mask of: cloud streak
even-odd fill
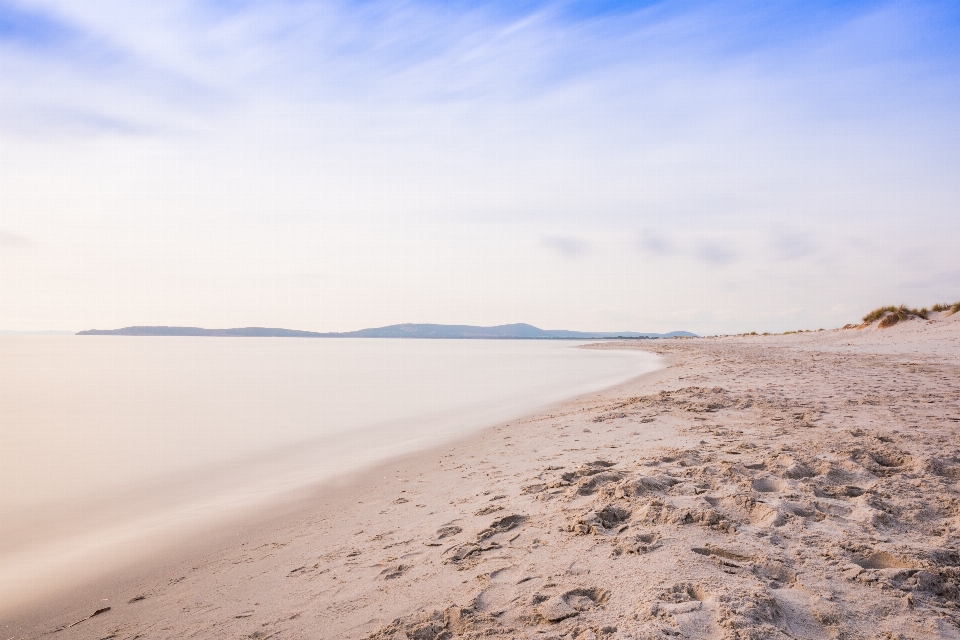
[[[542,244],[549,249],[558,253],[561,257],[568,258],[578,258],[588,252],[589,248],[589,244],[582,239],[570,236],[555,236],[543,239]]]

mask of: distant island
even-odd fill
[[[139,326],[108,330],[93,329],[80,332],[76,335],[166,336],[243,337],[353,338],[410,338],[433,339],[611,339],[615,338],[642,339],[697,337],[693,332],[677,331],[663,334],[630,332],[583,332],[563,330],[543,330],[528,324],[521,323],[486,327],[463,325],[417,324],[407,323],[347,332],[315,332],[277,328],[252,327],[224,329],[207,329],[195,327]]]

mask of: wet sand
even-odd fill
[[[881,638],[960,637],[960,439],[960,316],[933,315],[931,321],[912,320],[881,331],[873,327],[778,336],[635,342],[628,345],[665,355],[670,366],[610,390],[569,401],[541,414],[494,427],[470,439],[396,461],[203,535],[187,545],[49,602],[3,615],[2,638],[39,637],[61,628],[55,638],[578,638]]]

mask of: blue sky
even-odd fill
[[[955,3],[539,2],[260,2],[0,1],[0,328],[13,330],[102,328],[132,324],[261,325],[336,331],[405,321],[489,324],[524,321],[548,328],[723,331],[817,328],[850,322],[874,305],[960,299],[960,214],[960,10]]]

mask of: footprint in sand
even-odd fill
[[[835,486],[823,485],[814,488],[814,493],[820,497],[827,497],[837,499],[855,498],[864,494],[864,489],[853,485]]]
[[[734,568],[742,568],[744,563],[752,561],[754,558],[749,555],[740,554],[714,546],[706,547],[695,547],[690,550],[699,555],[716,558],[721,565]]]
[[[873,551],[854,555],[853,554],[852,561],[863,569],[904,569],[914,567],[913,563],[884,551]]]
[[[601,508],[587,513],[577,518],[566,527],[567,531],[580,535],[594,534],[599,535],[608,535],[617,533],[629,519],[632,511],[612,504],[609,504]]]
[[[662,591],[650,610],[650,616],[661,621],[661,625],[658,630],[666,635],[675,636],[702,638],[716,637],[711,608],[707,604],[707,593],[698,585],[690,583],[680,583]]]
[[[624,554],[643,554],[658,548],[661,536],[656,531],[634,535],[618,542],[613,552],[614,557]]]
[[[436,540],[441,540],[458,534],[462,532],[462,528],[458,526],[454,525],[444,526],[437,530],[436,535]]]
[[[781,478],[775,477],[761,477],[753,479],[751,485],[754,490],[762,493],[779,492],[787,492],[791,491],[792,487],[790,483]]]
[[[442,527],[437,530],[435,536],[431,539],[425,542],[424,545],[433,547],[445,544],[442,541],[457,535],[462,532],[462,528],[455,525],[448,525]]]
[[[474,516],[482,516],[491,514],[504,509],[502,506],[496,505],[490,505],[485,507],[484,507],[475,512]]]
[[[500,544],[490,538],[514,529],[527,520],[527,516],[516,514],[504,516],[493,521],[490,526],[477,534],[476,543],[466,543],[455,546],[447,551],[444,563],[451,563],[458,566],[459,571],[468,568],[478,563],[482,553],[489,550],[500,548]]]
[[[481,542],[498,534],[512,530],[528,519],[523,515],[512,514],[501,517],[493,521],[489,527],[481,531],[477,536],[477,541]]]
[[[610,592],[595,587],[575,588],[550,597],[540,595],[534,596],[534,603],[539,605],[536,610],[545,621],[554,623],[572,617],[606,602],[610,596]]]
[[[528,602],[532,593],[536,588],[536,583],[528,573],[529,569],[523,570],[517,565],[508,565],[492,571],[485,577],[488,583],[473,601],[473,609],[484,612],[500,617],[507,613],[508,618],[513,614],[523,616],[526,612],[524,603]],[[484,579],[484,575],[477,578]]]
[[[383,570],[380,575],[382,576],[384,580],[388,580],[397,578],[401,576],[411,568],[410,565],[399,564],[393,565]]]

